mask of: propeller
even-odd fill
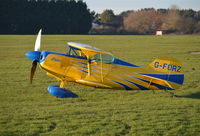
[[[38,35],[36,39],[35,46],[34,52],[35,51],[40,51],[41,41],[41,35],[42,29],[40,29],[38,33]]]
[[[30,82],[32,85],[32,81],[37,67],[37,61],[36,60],[32,62],[32,64],[30,76]]]
[[[41,35],[42,29],[39,30],[39,31],[36,39],[34,51],[27,52],[26,55],[31,61],[32,59],[32,65],[30,75],[30,83],[32,83],[33,78],[37,67],[37,63],[40,61],[40,57],[41,51],[40,53],[41,39]]]

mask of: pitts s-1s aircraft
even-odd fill
[[[142,67],[126,62],[115,57],[112,54],[86,44],[70,42],[67,43],[68,48],[68,52],[66,54],[54,52],[46,51],[40,51],[41,37],[41,30],[40,30],[36,39],[35,46],[35,50],[29,52],[25,54],[32,62],[32,66],[30,76],[30,80],[31,84],[38,62],[40,67],[40,68],[47,72],[47,75],[55,78],[60,81],[60,85],[50,85],[48,88],[49,93],[53,96],[64,98],[74,98],[78,97],[76,94],[66,89],[65,88],[68,82],[73,82],[81,85],[98,88],[113,89],[136,90],[169,90],[173,95],[172,90],[178,89],[183,83],[184,79],[183,68],[181,63],[176,59],[169,57],[161,57],[155,60],[147,67]]]

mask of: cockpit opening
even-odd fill
[[[81,57],[86,58],[86,56],[80,49],[70,46],[69,45],[67,51],[68,49],[67,54],[67,55],[77,57]]]
[[[92,61],[101,63],[106,64],[113,64],[115,60],[115,57],[113,55],[102,53],[95,53],[97,54],[93,55],[93,57],[92,57],[87,61]],[[67,51],[68,49],[67,54],[68,56],[77,57],[81,58],[88,59],[86,55],[83,53],[81,49],[68,45],[67,48],[68,48]]]

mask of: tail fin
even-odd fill
[[[154,79],[154,83],[157,82],[164,82],[161,84],[165,84],[166,87],[167,85],[167,90],[172,90],[177,89],[183,84],[184,78],[184,73],[183,75],[184,70],[180,61],[174,58],[168,57],[161,57],[156,59],[151,63],[150,63],[149,67],[151,70],[152,71],[153,69],[153,73],[151,74],[144,74],[147,76],[152,78],[153,81]]]
[[[180,61],[174,58],[168,57],[162,57],[155,59],[149,66],[153,69],[158,72],[169,74],[183,74],[183,69],[182,65]]]

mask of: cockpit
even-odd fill
[[[112,64],[114,61],[114,56],[113,56],[109,54],[103,54],[97,53],[91,57],[90,60],[90,61],[97,62],[101,63],[101,62],[105,64]],[[68,46],[67,56],[68,55],[74,57],[82,58],[87,59],[86,55],[83,53],[81,49],[70,46]]]
[[[107,64],[112,64],[126,66],[135,67],[139,67],[139,66],[126,62],[115,57],[110,53],[109,52],[105,52],[99,49],[86,44],[78,43],[68,42],[67,46],[68,50],[66,55],[69,56],[76,58],[84,59],[87,60],[92,63],[93,62]]]
[[[82,50],[71,46],[68,46],[67,56],[68,55],[74,57],[76,57],[87,58],[85,54],[81,51]]]

